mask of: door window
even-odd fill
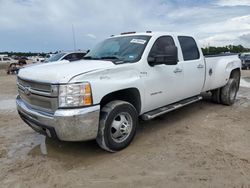
[[[77,59],[78,60],[79,60],[83,59],[86,54],[87,53],[76,53]]]
[[[199,50],[198,49],[197,45],[195,41],[192,37],[183,36],[179,36],[178,39],[182,50],[183,56],[184,61],[195,60],[200,58]]]
[[[72,54],[68,54],[70,55],[66,55],[63,59],[64,60],[68,60],[69,62],[72,58]]]
[[[161,36],[163,37],[159,37],[155,42],[149,54],[149,57],[153,57],[157,55],[163,55],[167,54],[167,47],[171,46],[175,46],[175,44],[173,38],[170,36]]]
[[[63,59],[65,60],[72,61],[76,59],[76,54],[74,53],[72,54],[66,55]]]

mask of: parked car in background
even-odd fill
[[[250,53],[241,53],[243,54],[239,54],[241,55],[239,56],[241,60],[242,64],[242,69],[249,69],[250,67]]]
[[[33,62],[31,63],[40,63],[45,61],[45,58],[41,56],[33,56],[31,58],[30,56],[30,60]]]
[[[14,62],[10,63],[7,69],[7,74],[18,74],[19,70],[25,65],[27,64],[27,62],[28,58],[26,57],[20,57],[18,60],[18,62]]]
[[[44,61],[44,63],[54,62],[56,61],[67,60],[71,62],[71,61],[75,61],[83,59],[86,54],[86,52],[82,52],[78,51],[80,52],[63,52],[52,55],[52,56]]]
[[[1,55],[0,58],[0,69],[5,69],[12,63],[18,62],[17,61],[7,56],[3,55]]]
[[[26,60],[24,61],[30,60],[26,57],[24,56],[20,56],[22,57],[18,58],[18,60]]]

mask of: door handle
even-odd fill
[[[204,68],[204,65],[200,64],[196,67],[198,68],[201,69],[199,68]]]
[[[179,73],[183,71],[181,70],[183,69],[177,68],[172,72],[177,73]]]

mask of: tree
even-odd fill
[[[204,48],[202,48],[203,54],[206,55],[215,55],[225,53],[235,53],[250,52],[250,49],[248,48],[246,48],[241,45],[236,45],[238,46],[232,45],[226,45],[228,46],[220,47],[216,47],[212,46]]]

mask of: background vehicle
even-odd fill
[[[75,61],[83,59],[83,58],[86,54],[86,52],[60,52],[62,53],[58,53],[53,55],[44,61],[45,63],[58,61],[65,60],[71,61]]]
[[[41,56],[37,55],[39,56],[33,56],[29,57],[33,64],[34,63],[40,63],[45,61],[45,58]]]
[[[18,75],[18,84],[19,95],[16,100],[17,108],[21,118],[35,130],[45,135],[67,141],[79,141],[95,139],[101,148],[111,152],[118,151],[128,146],[135,135],[139,117],[145,120],[149,120],[166,113],[202,99],[201,93],[212,91],[212,101],[229,106],[233,104],[239,88],[241,63],[237,55],[205,58],[200,48],[193,37],[181,34],[162,32],[153,32],[139,33],[131,32],[111,37],[100,43],[85,56],[85,60],[72,62],[44,64],[22,69]]]
[[[249,69],[250,67],[250,53],[242,53],[241,55],[240,53],[240,57],[242,64],[242,69]]]
[[[19,58],[17,64],[16,62],[12,63],[10,63],[7,69],[7,74],[17,74],[22,67],[28,63],[26,61],[29,59],[25,57],[21,57]]]
[[[1,56],[0,57],[0,69],[5,69],[12,63],[18,62],[17,61],[7,56],[3,55]]]

